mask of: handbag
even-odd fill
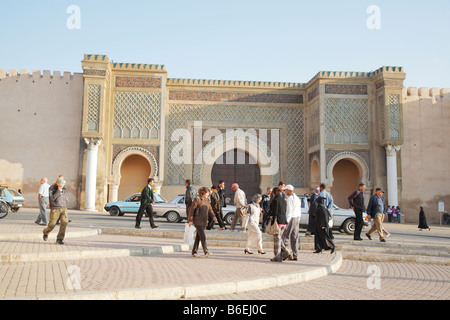
[[[276,217],[272,217],[268,218],[270,219],[268,223],[265,231],[266,233],[271,235],[275,235],[279,234],[280,230],[280,229],[276,220]]]

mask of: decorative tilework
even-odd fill
[[[380,94],[377,98],[378,113],[379,125],[380,136],[381,140],[385,140],[386,138],[386,122],[385,103],[385,96]]]
[[[168,144],[168,153],[169,157],[174,147],[181,142],[172,142],[170,138],[175,129],[187,129],[187,122],[191,123],[195,121],[212,122],[220,122],[226,124],[232,124],[240,128],[266,128],[267,123],[275,124],[276,123],[282,124],[287,126],[287,151],[286,156],[287,160],[286,177],[286,181],[297,187],[303,187],[305,183],[305,138],[304,113],[303,108],[283,107],[234,106],[171,104],[169,105],[168,128],[169,139]],[[167,174],[168,184],[173,185],[182,185],[185,178],[185,164],[175,164],[169,159],[167,166]]]
[[[135,92],[114,92],[114,115],[113,128],[114,138],[153,139],[157,139],[159,138],[161,111],[161,93]]]
[[[328,94],[336,94],[357,95],[366,95],[368,94],[368,90],[367,85],[363,85],[337,84],[326,84],[325,87],[325,93]]]
[[[118,87],[139,88],[161,88],[162,82],[162,81],[161,77],[116,77],[116,81],[115,86]]]
[[[88,85],[88,108],[87,121],[88,131],[98,131],[99,127],[100,106],[101,96],[101,85]]]
[[[389,107],[388,111],[389,125],[389,138],[392,139],[396,140],[400,139],[400,132],[401,128],[400,119],[400,95],[389,95]]]
[[[317,145],[319,145],[320,141],[320,117],[319,100],[316,100],[312,105],[308,107],[308,142],[309,147],[311,148]]]
[[[221,101],[234,102],[257,103],[270,103],[293,104],[303,104],[303,94],[283,94],[261,93],[228,92],[208,91],[199,91],[177,90],[170,90],[169,95],[169,100],[180,101]]]
[[[368,103],[366,99],[344,99],[330,98],[325,100],[325,139],[326,143],[345,144],[368,144],[368,130],[369,126],[368,115]]]

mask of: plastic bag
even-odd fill
[[[184,238],[183,243],[190,245],[188,246],[193,246],[194,242],[194,234],[196,229],[195,228],[192,224],[190,227],[188,223],[185,223],[185,227]]]

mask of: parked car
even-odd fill
[[[140,207],[140,203],[141,193],[135,193],[130,196],[124,200],[120,201],[112,202],[105,204],[104,209],[112,216],[122,216],[126,213],[137,213]],[[154,193],[156,203],[165,203],[166,201],[158,194]]]
[[[173,223],[180,222],[187,219],[185,203],[185,194],[180,194],[168,202],[163,199],[160,195],[154,193],[155,199],[155,205],[153,205],[153,213],[155,217],[163,217],[167,219],[167,221]],[[104,208],[112,216],[122,216],[126,213],[137,213],[140,206],[140,193],[136,193],[122,201],[107,203]],[[233,206],[227,206],[224,211],[224,216],[230,212],[234,215],[235,207]],[[232,220],[233,215],[231,215]]]
[[[7,205],[11,210],[13,212],[17,212],[24,204],[25,200],[23,196],[17,191],[11,188],[10,188],[6,185],[0,185],[0,202]],[[0,206],[0,212],[4,212],[4,207],[3,210]],[[7,212],[6,213],[4,216],[6,216]]]
[[[354,235],[356,218],[354,211],[351,209],[344,209],[337,206],[338,205],[333,204],[333,230],[338,230],[350,235]],[[298,195],[302,202],[302,212],[300,224],[300,228],[307,228],[309,220],[309,214],[307,213],[309,208],[309,196],[302,195]],[[364,226],[368,226],[368,223],[365,219],[366,213],[363,213]]]

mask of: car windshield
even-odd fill
[[[164,203],[166,202],[161,196],[156,193],[154,193],[155,203]]]
[[[176,197],[170,201],[169,202],[169,203],[174,204],[184,204],[184,196],[178,196]]]
[[[13,189],[8,189],[8,190],[12,195],[13,196],[17,197],[21,197],[21,194],[15,190]]]

